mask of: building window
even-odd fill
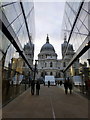
[[[54,66],[53,65],[52,61],[50,64],[50,67]]]
[[[45,76],[44,75],[43,71],[41,74],[41,77]]]
[[[66,67],[66,63],[64,61],[63,66],[64,67]]]
[[[47,72],[45,72],[45,75],[47,75]]]
[[[61,77],[61,75],[62,74],[58,73],[58,77]]]
[[[45,63],[45,67],[47,67],[47,63]]]
[[[25,67],[25,62],[23,62],[23,67]]]

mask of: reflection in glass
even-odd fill
[[[0,77],[2,76],[2,99],[3,105],[7,104],[8,102],[12,100],[17,96],[23,92],[28,88],[30,87],[30,81],[32,78],[32,72],[29,68],[25,61],[21,56],[22,54],[19,52],[18,54],[18,46],[19,48],[23,54],[24,55],[25,55],[24,46],[28,44],[30,44],[30,42],[26,27],[26,25],[23,14],[20,4],[20,2],[18,2],[8,5],[5,4],[10,3],[8,2],[3,4],[6,6],[0,8],[0,12],[4,11],[2,12],[5,14],[1,14],[7,17],[4,20],[5,24],[4,24],[7,29],[9,29],[9,32],[12,36],[12,31],[14,35],[13,40],[16,44],[15,43],[13,47],[13,44],[9,41],[11,41],[10,37],[6,37],[4,33],[6,31],[0,31],[0,67]],[[28,28],[30,33],[29,33],[32,37],[33,39],[34,31],[34,25],[30,25],[35,23],[32,21],[34,21],[33,11],[28,15],[33,6],[33,4],[29,2],[23,2],[24,9],[26,17]],[[33,67],[33,57],[34,49],[32,50],[32,48],[29,48],[29,53],[31,49],[32,51],[32,52],[27,54],[30,55],[29,60]],[[24,56],[28,60],[27,56],[28,55]],[[9,28],[12,28],[12,30],[11,32]],[[30,61],[32,58],[32,62]],[[9,25],[6,24],[9,23]],[[27,18],[28,16],[28,20]],[[1,74],[2,71],[2,75]],[[0,82],[1,84],[1,80]]]

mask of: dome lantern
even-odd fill
[[[47,33],[46,43],[45,43],[42,47],[40,51],[40,52],[49,51],[56,53],[55,52],[55,48],[54,50],[53,44],[52,46],[49,42],[49,38]]]
[[[46,43],[49,43],[49,38],[47,33]]]

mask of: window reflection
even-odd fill
[[[17,32],[21,26],[21,24],[19,20],[19,18],[17,18],[11,25],[14,30],[15,33],[17,33]]]
[[[13,4],[13,5],[16,11],[17,15],[17,16],[22,12],[21,7],[19,3],[17,3]]]
[[[7,50],[10,44],[10,43],[7,38],[1,31],[0,29],[0,44],[1,42],[0,47],[0,51],[1,49],[4,54]]]
[[[2,96],[2,100],[3,104],[5,104],[9,101],[10,101],[27,89],[29,86],[30,88],[30,81],[29,77],[32,75],[32,71],[29,68],[27,64],[27,67],[26,67],[25,63],[26,65],[26,63],[22,57],[20,55],[16,49],[17,49],[17,46],[14,47],[11,43],[8,36],[7,37],[0,31],[0,66],[0,76],[2,70],[2,91],[3,89]],[[11,31],[9,31],[12,36],[12,32],[14,33],[15,31],[16,35],[14,39],[15,41],[18,45],[20,49],[20,50],[24,51],[23,49],[25,44],[26,45],[29,41],[30,43],[29,38],[27,32],[26,26],[22,10],[20,4],[20,2],[12,3],[14,4],[8,4],[13,1],[11,0],[9,1],[11,2],[3,2],[0,5],[6,5],[0,8],[0,12],[4,11],[2,15],[5,16],[4,22],[5,22],[5,27],[8,27],[8,29],[12,27],[12,31]],[[29,2],[23,2],[24,9],[26,17],[28,27],[30,31],[29,31],[30,33],[28,34],[33,35],[34,33],[32,32],[34,32],[33,28],[35,28],[30,24],[34,24],[33,13],[32,11],[31,14],[28,15],[28,14],[33,6],[33,4]],[[33,55],[30,55],[28,52],[28,56],[29,54],[31,58],[32,56],[32,67],[33,65]],[[27,18],[27,14],[28,16],[28,21]],[[25,56],[26,58],[27,60],[27,56]],[[6,22],[5,21],[6,19]]]
[[[86,95],[89,95],[90,98],[90,60],[89,53],[90,55],[90,50],[89,45],[87,48],[87,49],[89,48],[85,53],[84,49],[85,49],[84,45],[87,40],[89,40],[88,37],[88,35],[90,31],[89,25],[90,21],[90,17],[89,10],[90,12],[89,5],[90,7],[90,2],[84,2],[83,6],[82,7],[76,22],[74,26],[73,27],[73,31],[71,31],[73,23],[78,12],[79,7],[82,1],[81,2],[77,2],[76,1],[72,2],[68,2],[65,8],[65,12],[67,12],[67,15],[66,13],[64,14],[63,28],[63,36],[65,36],[64,32],[65,34],[66,32],[67,38],[67,40],[69,40],[69,43],[66,47],[68,48],[66,52],[66,54],[64,54],[64,61],[65,60],[67,61],[66,68],[67,68],[64,76],[69,76],[72,81],[74,81],[75,85],[75,89],[77,92],[77,90],[81,92]],[[74,51],[70,53],[72,53],[71,64],[69,68],[68,67],[68,61],[69,60],[65,59],[66,58],[70,59],[69,58],[71,54],[69,53],[68,52],[69,48],[69,44],[70,44],[74,45],[73,46]],[[71,36],[69,36],[70,34],[69,35],[70,31],[72,33]],[[81,52],[83,52],[82,55],[81,57]],[[70,27],[70,23],[72,24]],[[69,39],[68,39],[69,37],[71,38]],[[74,58],[75,56],[75,60]]]
[[[6,6],[3,8],[3,10],[10,24],[17,16],[17,14],[15,9],[13,5],[14,4]],[[11,11],[13,12],[10,12]],[[11,18],[11,16],[12,16],[12,17]]]

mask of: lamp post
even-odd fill
[[[35,87],[35,78],[37,66],[37,61],[39,60],[35,60],[35,65],[34,72],[33,79],[31,83],[31,94],[34,95]]]

